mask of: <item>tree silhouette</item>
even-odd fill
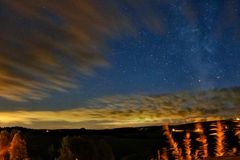
[[[24,139],[22,137],[20,133],[21,132],[16,132],[14,136],[11,143],[9,148],[10,160],[24,160],[28,159],[27,150],[26,143]]]
[[[59,159],[62,160],[67,159],[72,160],[74,159],[74,155],[71,150],[71,138],[69,137],[64,137],[62,140],[62,142],[60,150],[60,155]]]

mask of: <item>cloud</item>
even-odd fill
[[[67,89],[75,87],[73,80],[79,73],[88,75],[92,73],[95,67],[108,65],[103,55],[108,51],[108,46],[105,41],[107,37],[114,38],[128,32],[131,32],[131,22],[124,16],[119,14],[116,3],[108,1],[106,6],[94,1],[40,1],[1,1],[2,11],[1,15],[0,46],[1,51],[0,56],[0,96],[9,100],[22,101],[33,99],[42,99],[48,95],[49,90],[66,91]]]
[[[135,35],[138,25],[133,22],[135,17],[144,27],[151,28],[162,33],[164,29],[163,24],[154,13],[157,9],[156,6],[153,12],[151,6],[145,7],[145,3],[123,1],[123,2],[109,0],[102,2],[95,0],[86,1],[82,0],[78,1],[71,0],[65,1],[46,1],[38,0],[33,2],[28,0],[18,1],[17,0],[9,1],[0,1],[1,8],[0,35],[0,97],[11,100],[17,101],[38,100],[48,96],[51,91],[67,91],[68,89],[76,87],[74,80],[83,75],[91,75],[97,67],[109,65],[105,58],[106,54],[109,50],[109,46],[107,42],[110,39],[115,39],[129,35]],[[123,5],[136,9],[137,14],[144,13],[137,17],[125,11]],[[162,4],[163,2],[156,2]]]
[[[94,100],[87,106],[74,109],[55,111],[46,111],[42,110],[36,111],[23,111],[0,112],[1,120],[0,122],[1,126],[21,126],[33,128],[93,128],[97,129],[108,128],[129,127],[159,125],[167,123],[172,124],[188,123],[192,122],[207,121],[232,118],[240,113],[239,107],[240,103],[239,98],[240,94],[239,89],[225,90],[213,90],[206,92],[205,91],[197,93],[182,92],[171,95],[149,96],[142,96],[138,95],[132,96],[120,96],[104,97]]]
[[[33,1],[25,1],[1,1],[0,42],[0,96],[9,100],[22,101],[33,99],[41,99],[48,96],[49,91],[53,90],[62,91],[75,87],[74,80],[79,75],[91,75],[95,68],[101,66],[106,66],[108,63],[105,58],[105,54],[108,50],[108,46],[106,43],[106,38],[114,38],[124,31],[128,32],[131,30],[127,19],[115,11],[115,4],[108,2],[106,6],[94,1]]]
[[[176,8],[168,1],[152,1],[149,4],[144,1],[129,1],[107,0],[103,2],[96,0],[77,0],[60,1],[54,0],[50,1],[40,0],[31,1],[27,0],[10,0],[12,1],[4,0],[0,2],[0,15],[1,19],[0,24],[0,97],[11,100],[18,101],[37,100],[48,96],[51,91],[67,91],[71,88],[75,88],[76,84],[74,80],[79,78],[79,76],[90,75],[99,67],[109,65],[105,57],[110,48],[108,41],[114,39],[122,38],[125,36],[136,36],[140,29],[146,29],[157,33],[164,34],[169,26],[169,19],[166,11],[171,11]],[[183,18],[187,18],[192,23],[197,23],[198,19],[193,3],[186,1],[182,7]],[[230,22],[234,21],[236,16],[226,7],[225,12]],[[226,25],[219,25],[221,31],[229,26]],[[230,24],[224,21],[223,24]]]

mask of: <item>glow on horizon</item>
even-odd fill
[[[109,115],[108,111],[104,111],[103,109],[73,109],[75,110],[52,111],[24,111],[4,112],[0,112],[0,125],[3,127],[7,127],[18,126],[37,129],[41,128],[50,129],[73,128],[83,128],[96,129],[111,128],[132,127],[149,126],[153,126],[165,124],[177,124],[186,123],[185,119],[188,117],[184,117],[178,116],[170,118],[166,122],[166,117],[151,118],[153,115],[143,114],[139,119],[139,115],[133,114],[127,117],[123,114],[114,115]],[[195,118],[191,118],[191,122],[208,121],[224,119],[224,117],[214,116],[210,116],[206,118],[200,116]],[[99,115],[93,115],[94,113]]]

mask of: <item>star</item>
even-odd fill
[[[216,76],[216,79],[221,79],[221,76]]]

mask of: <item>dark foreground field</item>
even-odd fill
[[[20,130],[23,138],[26,141],[28,157],[33,160],[69,159],[100,160],[151,160],[170,159],[187,159],[187,157],[193,159],[202,159],[206,153],[209,160],[210,159],[232,159],[237,160],[240,153],[239,132],[239,121],[221,121],[220,126],[217,126],[218,122],[206,122],[197,124],[188,124],[175,126],[155,127],[126,128],[106,130],[88,130],[84,129],[62,130],[36,130],[21,128],[2,128],[2,130],[7,130],[9,133],[13,130]],[[189,138],[186,138],[186,133],[189,133]],[[186,143],[187,139],[191,142],[187,145]],[[202,140],[198,138],[202,136]],[[218,155],[218,158],[213,158]],[[201,132],[201,126],[203,130]]]

